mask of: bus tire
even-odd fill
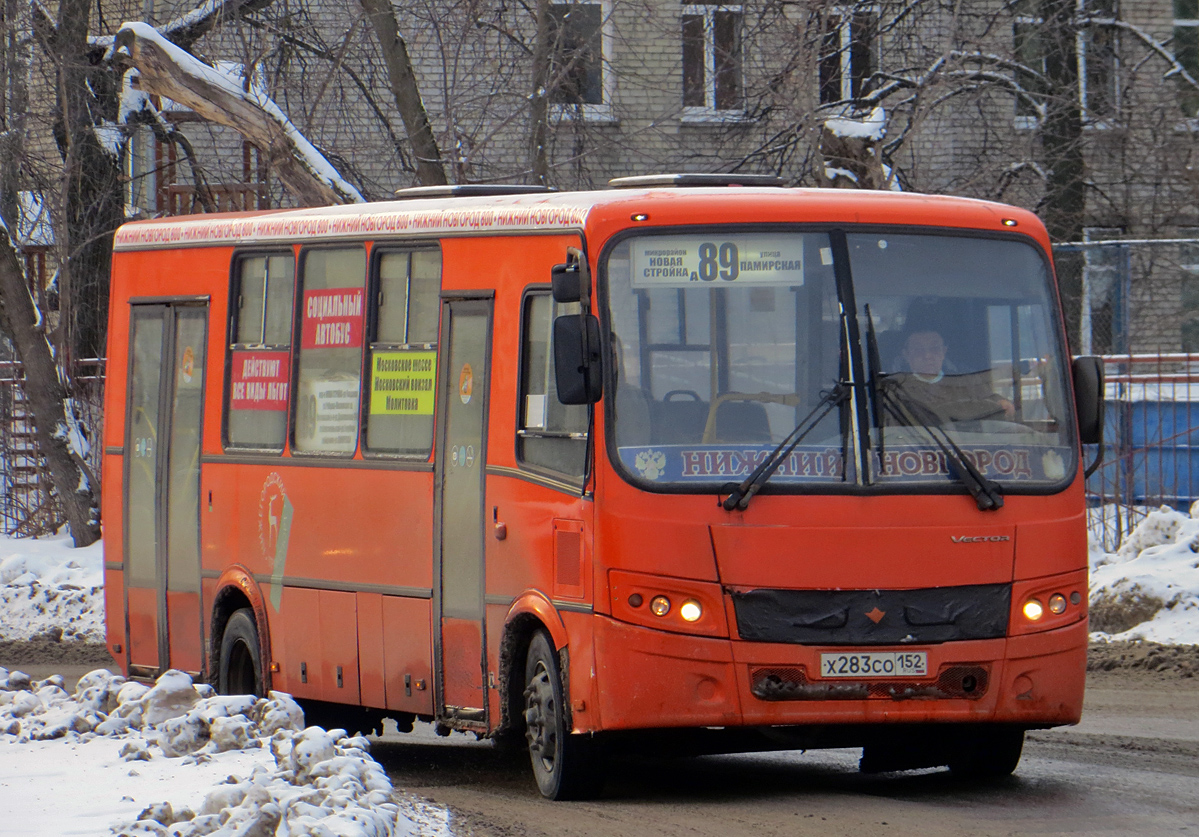
[[[218,666],[218,692],[225,695],[244,694],[262,695],[260,652],[257,627],[251,609],[243,608],[233,613],[225,625],[220,647]]]
[[[1024,729],[1000,726],[972,731],[960,737],[953,745],[948,765],[952,773],[962,778],[973,780],[991,780],[1003,778],[1014,772],[1021,757],[1025,733]]]
[[[566,701],[558,656],[547,633],[540,629],[534,635],[529,646],[525,669],[525,713],[526,737],[534,775],[542,796],[554,800],[586,799],[598,795],[602,788],[604,777],[596,742],[592,737],[572,734],[567,722]]]

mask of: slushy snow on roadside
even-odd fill
[[[1090,605],[1092,640],[1134,641],[1138,640],[1169,644],[1199,644],[1199,503],[1195,503],[1188,514],[1164,506],[1149,513],[1129,534],[1115,553],[1105,553],[1092,538],[1090,553]]]
[[[47,635],[63,639],[103,643],[105,636],[103,588],[103,548],[100,542],[81,549],[74,549],[69,535],[62,534],[38,539],[0,537],[0,640],[24,640]]]
[[[181,671],[166,672],[152,688],[100,669],[85,676],[71,693],[61,675],[35,681],[18,671],[0,670],[0,833],[50,837],[66,834],[182,837],[268,835],[339,837],[408,837],[412,835],[449,835],[447,811],[395,794],[383,768],[369,756],[368,740],[339,731],[304,726],[302,710],[289,696],[274,691],[268,699],[217,696],[208,684],[195,684]],[[103,545],[74,549],[68,536],[37,539],[0,538],[0,640],[51,639],[104,642]]]
[[[289,696],[273,691],[266,700],[247,696],[220,696],[180,671],[167,671],[152,688],[100,669],[87,674],[69,694],[60,675],[36,682],[20,672],[0,669],[0,787],[6,827],[24,835],[78,833],[188,837],[249,835],[338,835],[342,837],[379,837],[421,833],[418,823],[433,824],[445,818],[407,802],[402,814],[384,769],[369,756],[369,741],[342,731],[303,726],[303,711]]]

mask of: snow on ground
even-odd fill
[[[102,543],[98,542],[86,548],[74,549],[69,535],[58,535],[39,539],[17,539],[0,537],[0,640],[25,640],[36,636],[60,634],[62,639],[104,642],[103,559]]]
[[[340,730],[304,729],[302,711],[289,696],[274,691],[268,699],[217,696],[210,687],[174,670],[163,675],[152,688],[100,669],[85,676],[71,694],[60,674],[35,682],[20,671],[0,670],[0,833],[50,837],[62,835],[169,835],[179,837],[267,835],[329,837],[448,836],[449,812],[396,795],[382,767],[369,756],[369,741]],[[74,549],[68,536],[39,539],[0,538],[0,640],[21,640],[44,636],[97,643],[104,641],[103,546]]]
[[[394,795],[383,769],[368,756],[368,742],[339,730],[305,729],[297,704],[279,692],[265,699],[218,697],[180,672],[167,672],[152,689],[104,671],[89,673],[69,695],[60,676],[40,681],[0,669],[0,831],[28,835],[170,835],[188,837],[261,834],[366,837],[449,834],[448,812]],[[1107,552],[1091,537],[1091,605],[1093,640],[1144,640],[1170,644],[1199,644],[1199,506],[1187,514],[1165,508],[1148,512],[1116,552]],[[102,546],[73,550],[68,537],[0,540],[0,641],[59,634],[66,640],[103,641]]]
[[[402,812],[383,768],[369,756],[369,741],[343,731],[303,726],[303,711],[289,696],[273,691],[268,699],[219,696],[206,684],[196,685],[184,672],[167,671],[150,687],[100,669],[85,675],[70,695],[60,674],[37,682],[22,673],[0,668],[0,810],[4,810],[4,832],[25,835],[105,834],[185,837],[251,835],[311,835],[315,837],[376,837],[446,833],[445,813],[406,801]]]
[[[1092,633],[1092,640],[1142,640],[1167,644],[1199,644],[1199,503],[1195,503],[1188,514],[1165,507],[1149,512],[1127,536],[1115,553],[1105,553],[1092,536],[1090,555],[1090,594],[1092,627],[1106,628]]]

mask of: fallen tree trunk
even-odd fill
[[[116,42],[117,59],[137,69],[143,91],[170,99],[190,109],[205,119],[235,129],[258,148],[285,187],[301,204],[311,206],[360,202],[364,199],[303,136],[271,100],[253,89],[246,90],[232,77],[208,65],[166,40],[149,25],[129,22],[118,32]]]

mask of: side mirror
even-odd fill
[[[603,380],[600,350],[601,340],[598,320],[596,316],[588,314],[558,316],[553,322],[553,344],[556,386],[559,402],[569,405],[597,403],[602,396]]]
[[[1081,356],[1073,359],[1072,372],[1080,437],[1083,444],[1102,444],[1103,438],[1104,410],[1104,375],[1102,358],[1095,356]]]

